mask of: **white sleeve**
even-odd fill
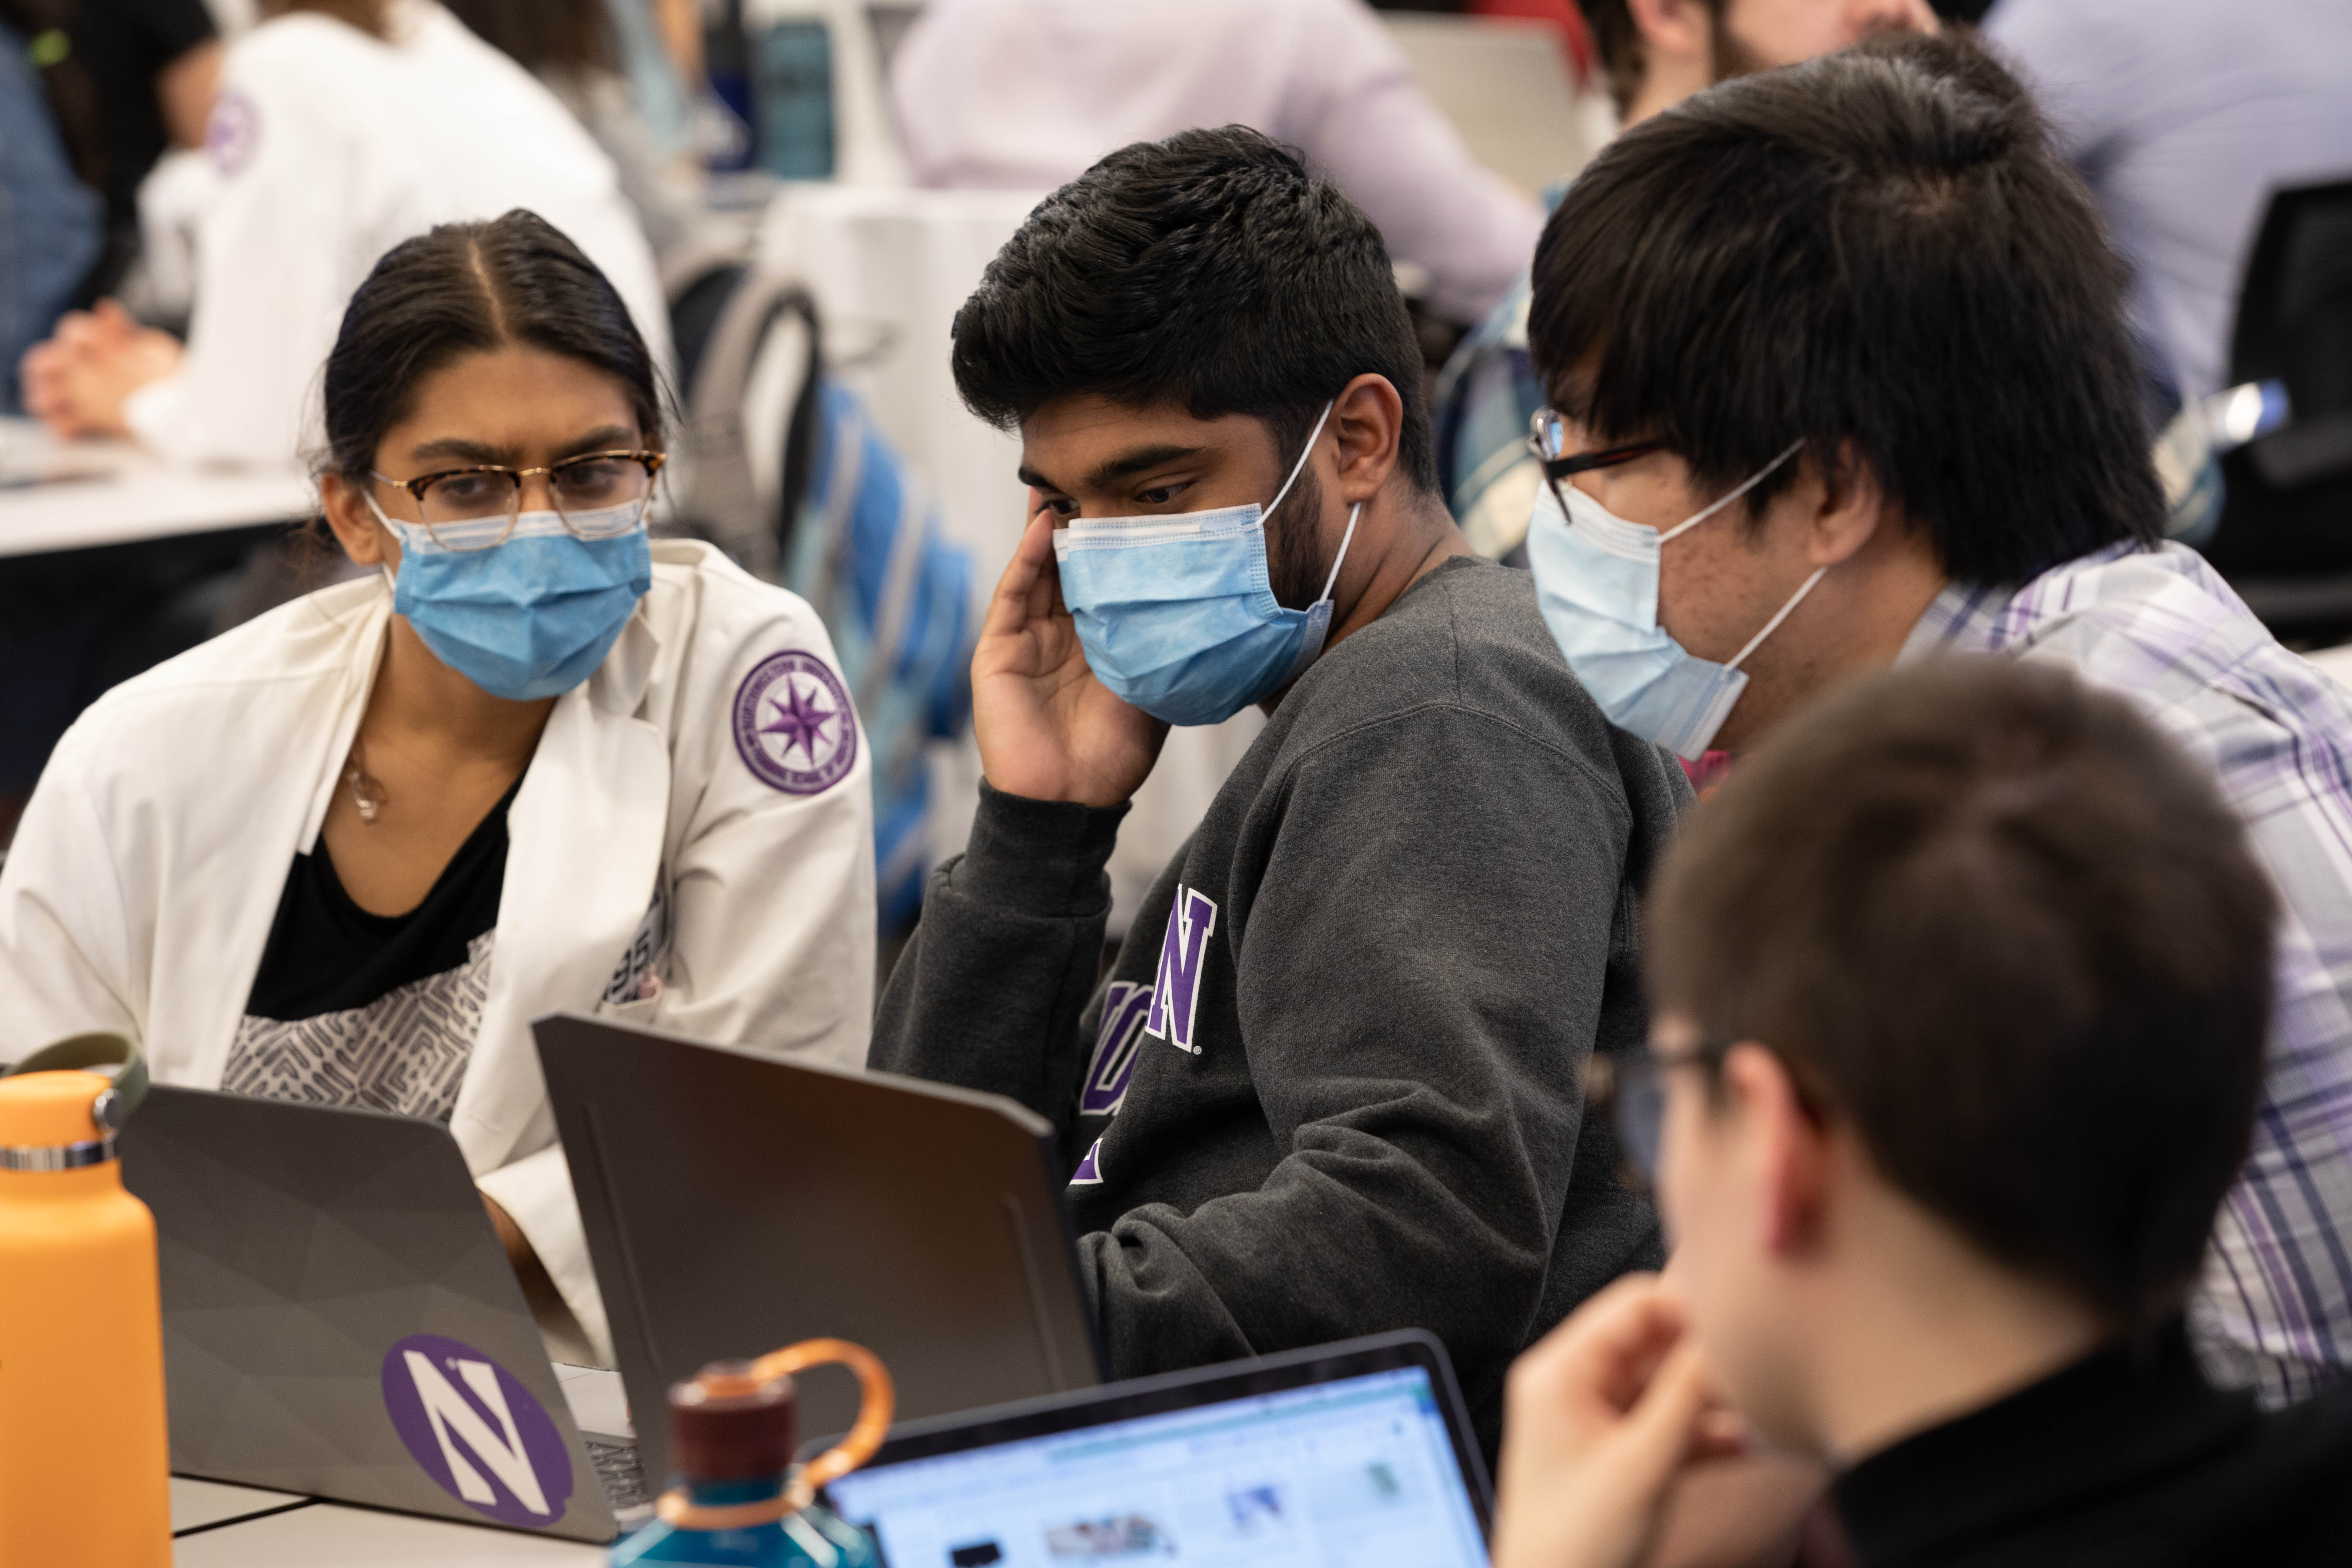
[[[609,1324],[585,1242],[584,1232],[562,1145],[558,1142],[478,1178],[477,1185],[513,1219],[578,1323],[601,1365],[611,1366],[615,1360]]]
[[[214,112],[209,142],[221,176],[219,194],[201,222],[194,302],[185,356],[177,374],[134,395],[125,412],[133,434],[157,453],[179,462],[284,463],[319,437],[316,414],[325,357],[332,346],[352,281],[348,275],[364,175],[362,153],[307,109],[303,91],[267,72],[231,69]]]
[[[740,639],[716,686],[705,732],[678,742],[702,749],[709,771],[699,801],[669,861],[670,921],[656,1021],[663,1026],[773,1054],[855,1068],[864,1064],[873,1011],[876,911],[870,758],[828,637],[813,611],[794,598],[793,612]],[[790,776],[781,784],[756,775],[733,734],[731,700],[767,661],[787,651],[808,656],[828,671],[855,752],[848,768],[818,789]]]
[[[736,631],[704,626],[697,642],[718,656],[692,678],[698,687],[675,741],[677,791],[693,791],[697,803],[666,860],[669,903],[658,999],[602,1009],[637,1023],[831,1067],[861,1068],[865,1063],[874,1002],[876,905],[869,761],[830,641],[813,610],[796,598],[762,585],[755,595],[763,609]],[[733,737],[732,700],[768,659],[794,651],[818,659],[838,690],[856,751],[850,766],[822,787],[803,794],[755,775]],[[610,1334],[563,1151],[556,1143],[477,1178],[521,1230],[598,1353],[610,1363]],[[704,600],[706,615],[740,615],[745,598],[721,586]]]
[[[47,767],[18,825],[13,847],[0,868],[0,1063],[16,1060],[51,1041],[88,1030],[115,1031],[139,1039],[143,1032],[129,977],[131,942],[118,874],[101,822],[73,760],[71,734]]]
[[[1364,0],[1305,0],[1291,97],[1282,130],[1346,191],[1381,229],[1393,258],[1424,266],[1432,275],[1431,308],[1443,318],[1465,322],[1478,321],[1528,266],[1545,218],[1536,203],[1473,159],[1453,125],[1416,86],[1402,52]]]

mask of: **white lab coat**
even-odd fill
[[[875,890],[868,759],[861,734],[854,766],[815,793],[795,794],[755,775],[737,738],[739,694],[764,660],[801,649],[839,672],[825,628],[803,600],[751,578],[707,544],[656,542],[652,588],[596,674],[556,701],[508,818],[509,847],[484,1014],[449,1125],[480,1185],[518,1221],[597,1351],[609,1354],[609,1337],[529,1026],[554,1009],[600,1010],[672,1030],[830,1065],[863,1065],[875,981]],[[0,1061],[82,1029],[119,1030],[142,1041],[157,1081],[218,1088],[294,855],[315,845],[371,690],[390,618],[390,592],[373,576],[299,599],[107,692],[68,731],[38,783],[0,877]],[[659,887],[667,907],[659,996],[614,1007],[599,1001]]]
[[[610,160],[547,87],[429,0],[395,0],[387,7],[388,42],[320,13],[294,13],[266,21],[227,49],[206,149],[219,181],[197,225],[195,295],[185,358],[178,373],[141,389],[126,404],[125,420],[142,443],[173,460],[282,463],[320,443],[320,374],[352,295],[386,250],[441,223],[492,218],[518,206],[532,210],[570,237],[612,281],[661,366],[671,363],[667,307],[651,249]]]
[[[1301,150],[1380,226],[1392,257],[1429,268],[1433,309],[1453,321],[1476,321],[1527,267],[1544,221],[1535,203],[1475,162],[1445,116],[1419,90],[1401,49],[1363,0],[930,0],[891,60],[891,99],[914,174],[922,184],[1045,190],[1062,185],[1114,149],[1192,128],[1242,123]]]

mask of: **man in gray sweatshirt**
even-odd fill
[[[1635,899],[1688,786],[1666,754],[1610,725],[1563,664],[1524,575],[1474,557],[1438,495],[1417,345],[1376,228],[1336,190],[1257,133],[1228,127],[1125,148],[1045,202],[1000,254],[957,320],[953,366],[968,404],[1021,437],[1034,516],[989,611],[973,663],[975,723],[987,782],[967,853],[940,869],[877,1018],[870,1065],[1013,1096],[1063,1129],[1082,1268],[1113,1376],[1137,1375],[1412,1325],[1446,1342],[1490,1455],[1508,1360],[1597,1287],[1662,1257],[1653,1209],[1618,1182],[1614,1139],[1580,1094],[1589,1054],[1643,1049]],[[1270,721],[1142,905],[1108,982],[1097,984],[1109,899],[1105,867],[1129,799],[1150,771],[1170,723],[1213,723],[1255,701]]]

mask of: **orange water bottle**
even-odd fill
[[[74,1564],[98,1568],[169,1568],[172,1547],[156,1234],[151,1211],[122,1186],[113,1136],[145,1086],[144,1068],[130,1043],[115,1036],[82,1036],[38,1053],[0,1081],[0,1565]],[[121,1062],[112,1079],[82,1068]]]

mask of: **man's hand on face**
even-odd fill
[[[27,352],[21,364],[23,396],[27,410],[60,438],[128,435],[123,405],[141,388],[178,370],[184,351],[168,333],[140,327],[117,301],[100,300],[94,312],[71,311],[60,320],[55,335]]]
[[[979,638],[972,664],[974,727],[985,776],[999,792],[1033,798],[1110,806],[1128,800],[1150,773],[1170,727],[1116,696],[1097,679],[1087,663],[1074,619],[1062,599],[1053,542],[1053,514],[1033,489],[1028,526],[994,593]]]
[[[1633,1275],[1602,1290],[1517,1361],[1509,1375],[1492,1562],[1496,1568],[1631,1568],[1646,1556],[1673,1483],[1689,1464],[1739,1452],[1737,1422],[1722,1410],[1679,1305],[1655,1275]]]

